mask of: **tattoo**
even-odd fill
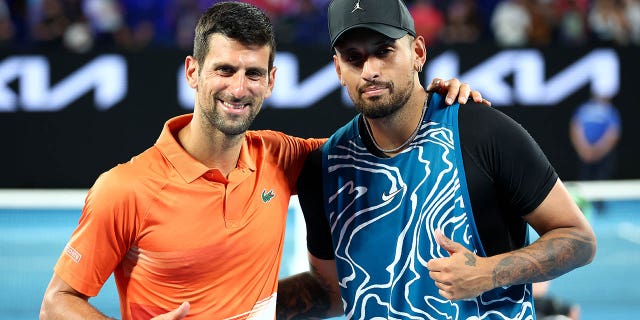
[[[587,263],[594,253],[595,244],[593,239],[572,231],[566,232],[559,231],[548,237],[541,238],[528,247],[521,249],[499,261],[493,273],[494,287],[537,282],[549,280],[568,272]]]
[[[301,273],[290,277],[280,281],[277,298],[276,319],[280,320],[289,319],[308,319],[312,317],[326,317],[331,307],[330,288],[323,279],[320,279],[312,266],[310,272]]]
[[[465,252],[465,256],[467,259],[465,263],[466,265],[471,266],[476,266],[476,258],[474,254],[467,252]]]

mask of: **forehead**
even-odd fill
[[[271,50],[270,45],[247,45],[218,33],[210,35],[209,40],[209,50],[204,63],[213,63],[217,64],[222,63],[226,63],[234,65],[241,64],[256,67],[266,68],[268,67]]]

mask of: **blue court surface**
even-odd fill
[[[581,304],[582,320],[623,319],[639,319],[640,311],[640,211],[640,200],[609,202],[601,214],[591,214],[590,219],[598,238],[598,253],[593,263],[553,280],[550,291],[556,297]],[[43,293],[52,274],[52,268],[79,218],[80,209],[0,209],[0,294],[0,319],[25,320],[37,319]],[[290,209],[282,271],[284,276],[306,268],[306,256],[304,240],[304,225],[301,215],[295,207]],[[114,283],[111,278],[98,297],[89,300],[107,315],[119,318],[118,301]]]

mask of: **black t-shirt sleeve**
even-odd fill
[[[479,104],[468,104],[460,107],[459,118],[459,130],[466,176],[475,220],[483,246],[487,255],[491,255],[519,248],[524,244],[526,233],[526,225],[522,217],[531,212],[540,205],[556,182],[558,177],[554,169],[536,142],[522,126],[499,110]]]
[[[514,120],[496,109],[476,104],[461,108],[459,125],[463,150],[475,161],[479,162],[480,170],[484,171],[493,181],[497,189],[505,192],[506,201],[518,210],[517,214],[524,215],[534,210],[546,197],[557,179],[557,174],[539,146],[526,130]]]
[[[322,154],[321,149],[317,149],[308,155],[297,182],[298,197],[305,220],[307,235],[307,246],[308,250],[313,256],[323,259],[334,259],[334,254],[329,224],[324,211],[324,200],[322,184]]]

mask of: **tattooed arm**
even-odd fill
[[[287,319],[304,319],[325,318],[338,316],[343,314],[343,308],[339,290],[335,260],[326,260],[315,257],[309,253],[310,271],[297,274],[279,281],[278,290],[276,311],[278,320]]]
[[[431,277],[436,283],[442,296],[451,300],[471,298],[496,287],[549,280],[592,262],[596,249],[596,242],[594,233],[588,222],[569,194],[559,178],[554,187],[539,207],[523,218],[541,235],[539,239],[527,247],[491,257],[480,257],[475,255],[460,244],[449,239],[440,233],[436,235],[438,243],[449,252],[450,257],[429,260],[427,265]]]

